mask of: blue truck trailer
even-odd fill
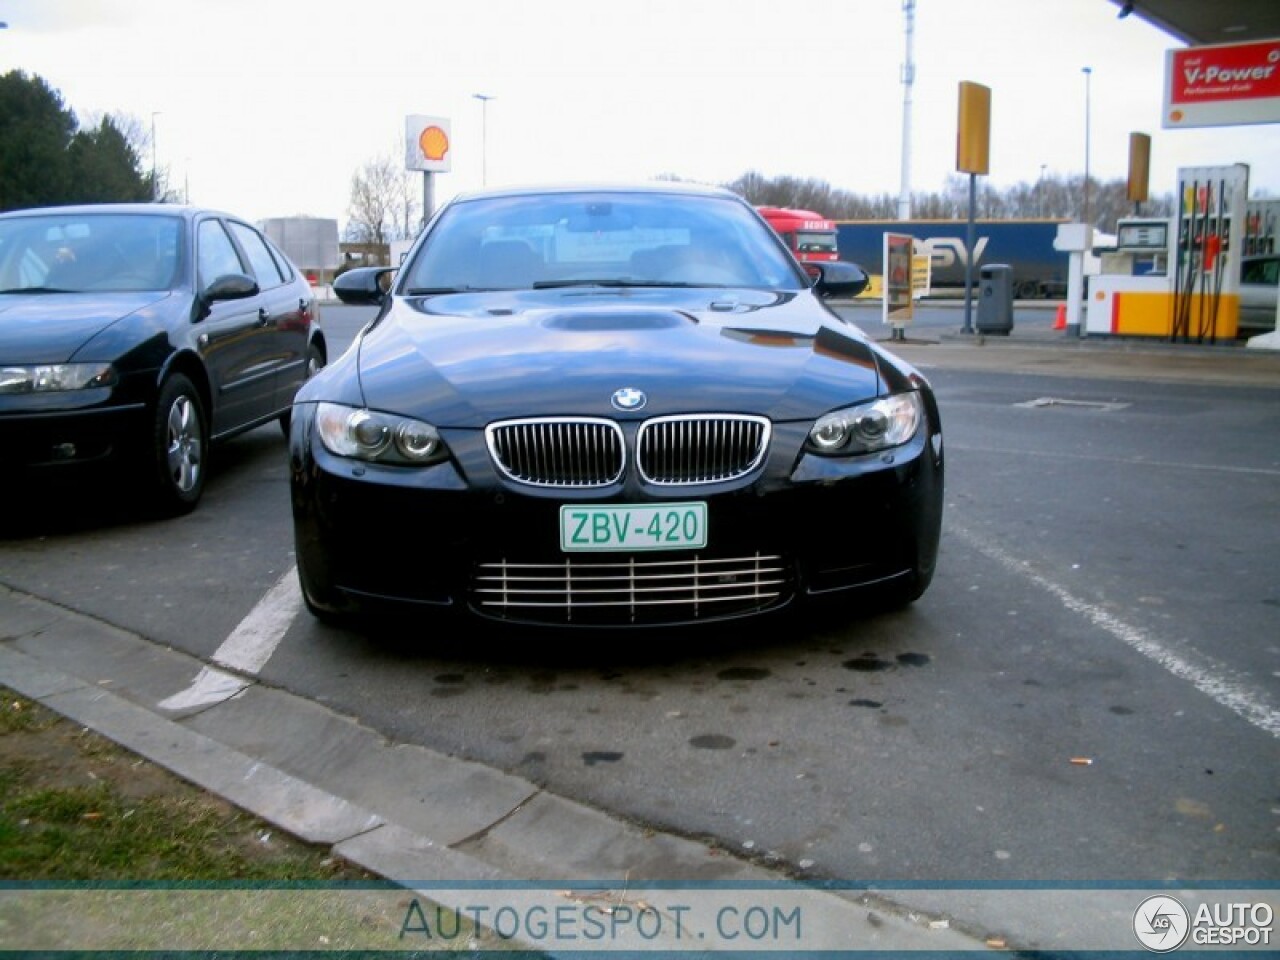
[[[981,265],[1006,264],[1013,268],[1013,296],[1022,299],[1066,296],[1068,261],[1067,254],[1053,249],[1059,220],[977,220],[973,280],[977,284]],[[919,241],[918,249],[928,249],[932,263],[931,287],[934,291],[963,288],[965,283],[967,221],[939,220],[878,221],[836,221],[839,259],[859,264],[869,274],[882,275],[883,233],[910,234]]]

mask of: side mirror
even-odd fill
[[[381,305],[385,299],[395,272],[394,267],[364,267],[350,270],[342,274],[333,281],[333,291],[342,302],[348,304],[364,304]]]
[[[859,265],[842,261],[821,263],[810,262],[805,264],[806,268],[817,267],[818,275],[814,285],[815,292],[822,298],[849,298],[857,296],[868,286],[869,278]]]
[[[255,279],[244,274],[236,273],[231,273],[217,277],[202,293],[202,299],[208,304],[221,301],[243,299],[255,296],[259,293],[259,287]]]

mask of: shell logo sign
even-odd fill
[[[419,137],[419,147],[427,160],[436,162],[443,161],[450,147],[448,135],[441,127],[433,125],[426,128]]]
[[[448,172],[451,168],[451,143],[450,120],[443,118],[415,115],[406,116],[406,169],[433,172]]]

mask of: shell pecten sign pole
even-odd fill
[[[406,119],[405,133],[406,155],[406,169],[424,171],[423,216],[423,226],[430,219],[434,208],[434,174],[450,172],[451,166],[451,128],[449,119],[420,115],[408,115]]]

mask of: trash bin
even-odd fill
[[[1013,296],[1012,289],[1013,267],[1002,264],[990,264],[980,268],[979,295],[976,328],[980,334],[1009,335],[1013,327]]]

